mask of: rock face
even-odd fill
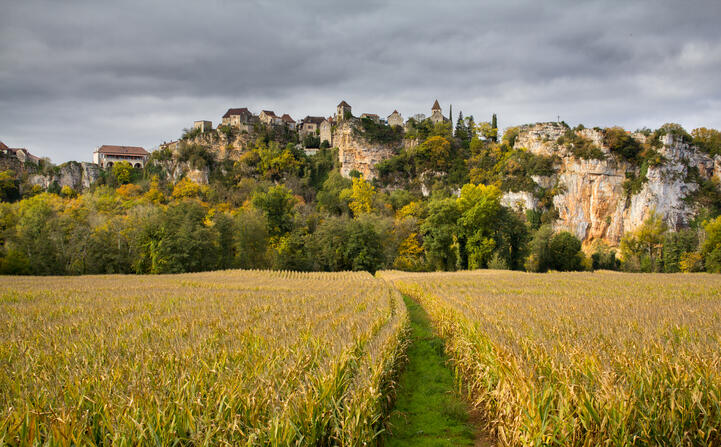
[[[553,197],[553,203],[558,213],[557,228],[573,232],[587,246],[595,240],[602,240],[613,246],[618,244],[624,233],[636,230],[654,211],[663,217],[670,228],[677,230],[687,225],[695,212],[693,205],[683,200],[698,188],[698,184],[686,181],[689,169],[695,167],[703,177],[720,176],[721,157],[712,158],[668,134],[661,137],[661,147],[657,150],[666,160],[662,165],[649,167],[646,174],[647,180],[637,194],[627,197],[623,187],[627,171],[639,175],[639,168],[619,159],[603,144],[603,132],[591,129],[584,129],[576,133],[594,142],[606,156],[604,160],[576,158],[567,147],[557,144],[557,139],[569,129],[557,123],[544,123],[521,128],[514,147],[527,149],[534,154],[548,156],[557,155],[561,162],[555,165],[556,175],[548,177],[532,177],[539,187],[548,188],[555,184],[560,192]],[[536,208],[537,204],[530,193],[505,193],[503,203],[522,208]],[[632,135],[641,142],[645,142],[645,135]]]
[[[393,145],[373,144],[358,136],[354,131],[354,122],[349,120],[340,123],[337,127],[333,135],[333,140],[334,146],[338,148],[338,154],[341,167],[340,171],[343,176],[348,177],[352,171],[358,171],[368,180],[375,178],[376,174],[373,168],[376,164],[393,156],[398,152],[398,148]]]
[[[57,183],[59,187],[69,186],[74,190],[78,192],[88,189],[100,176],[100,168],[95,163],[79,162],[68,162],[59,166],[51,174],[36,174],[28,176],[28,183],[32,185],[38,185],[45,189],[49,188],[53,183]]]

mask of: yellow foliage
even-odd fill
[[[201,191],[201,186],[191,180],[187,178],[183,178],[182,180],[175,185],[172,193],[172,197],[176,199],[185,198],[196,198],[200,195]]]
[[[134,197],[138,197],[142,192],[142,188],[139,186],[131,183],[120,186],[116,189],[116,193],[125,199],[129,199]]]
[[[698,272],[703,271],[703,257],[701,253],[695,252],[686,252],[680,255],[679,266],[681,271],[685,273]]]
[[[373,203],[376,193],[375,189],[369,182],[365,181],[362,175],[361,176],[354,178],[350,190],[344,190],[343,196],[349,198],[349,206],[354,216],[370,213],[373,211]]]
[[[396,212],[396,218],[401,219],[405,218],[410,216],[418,218],[422,218],[425,210],[422,203],[418,201],[412,201]]]

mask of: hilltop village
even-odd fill
[[[178,146],[189,142],[209,146],[222,157],[238,159],[260,134],[271,135],[273,139],[293,143],[297,149],[311,155],[324,148],[337,148],[341,172],[346,178],[356,171],[369,180],[377,177],[374,168],[376,164],[395,155],[398,148],[396,143],[407,145],[416,143],[414,138],[402,138],[411,135],[424,121],[433,126],[442,123],[452,123],[451,116],[445,117],[437,99],[433,104],[428,117],[420,113],[407,120],[396,110],[385,118],[373,113],[362,113],[357,117],[353,115],[352,106],[343,100],[336,107],[335,113],[327,117],[319,116],[307,116],[296,122],[288,113],[279,115],[270,110],[262,110],[256,115],[246,107],[228,109],[215,129],[211,120],[196,120],[180,140],[161,144],[161,149],[176,150]],[[382,134],[399,136],[394,139],[373,138],[367,134]],[[358,138],[367,129],[366,138]]]
[[[655,130],[570,126],[563,122],[542,122],[498,129],[495,113],[486,122],[444,110],[436,99],[426,114],[404,117],[396,110],[384,117],[371,113],[355,114],[348,101],[340,101],[329,116],[307,116],[297,121],[287,113],[241,107],[228,108],[217,123],[200,119],[184,130],[178,140],[163,143],[153,152],[134,145],[100,145],[93,153],[93,163],[71,162],[56,166],[24,149],[0,145],[0,192],[4,211],[10,212],[8,238],[0,251],[26,261],[34,249],[21,243],[27,207],[43,206],[52,240],[60,241],[53,259],[60,259],[71,235],[97,236],[101,259],[112,248],[118,265],[90,271],[86,260],[69,260],[28,271],[39,273],[132,271],[143,272],[189,271],[231,267],[327,270],[394,268],[415,270],[500,267],[526,270],[616,268],[637,271],[699,270],[716,261],[702,253],[708,225],[721,214],[721,131],[701,127],[688,132],[678,124],[668,123]],[[561,255],[573,265],[551,265],[548,251],[556,237],[558,246],[586,253]],[[66,233],[80,209],[85,227]],[[202,260],[192,253],[208,252]],[[149,253],[151,247],[168,253]],[[79,236],[78,243],[91,243]]]

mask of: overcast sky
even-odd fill
[[[216,124],[227,108],[248,106],[254,113],[267,108],[299,119],[306,115],[331,115],[340,99],[351,103],[354,114],[368,112],[386,116],[396,108],[406,117],[416,113],[430,114],[430,106],[437,97],[447,115],[448,104],[481,122],[497,112],[500,127],[560,118],[573,125],[657,128],[665,122],[679,122],[689,130],[701,126],[721,128],[721,0],[563,1],[309,1],[152,0],[77,1],[0,0],[0,140],[12,147],[25,147],[58,163],[70,160],[91,160],[93,150],[102,144],[139,145],[151,149],[176,138],[195,120],[206,119]]]

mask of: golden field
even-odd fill
[[[395,284],[401,291],[420,301],[446,343],[446,350],[474,406],[484,415],[486,424],[502,445],[542,446],[651,445],[721,445],[721,276],[702,274],[627,274],[610,272],[534,274],[504,271],[418,274],[386,271],[380,275]]]
[[[230,271],[160,276],[0,277],[0,445],[73,444],[160,445],[358,445],[377,439],[388,404],[387,396],[403,347],[407,325],[407,312],[398,292],[366,273],[313,273]]]

